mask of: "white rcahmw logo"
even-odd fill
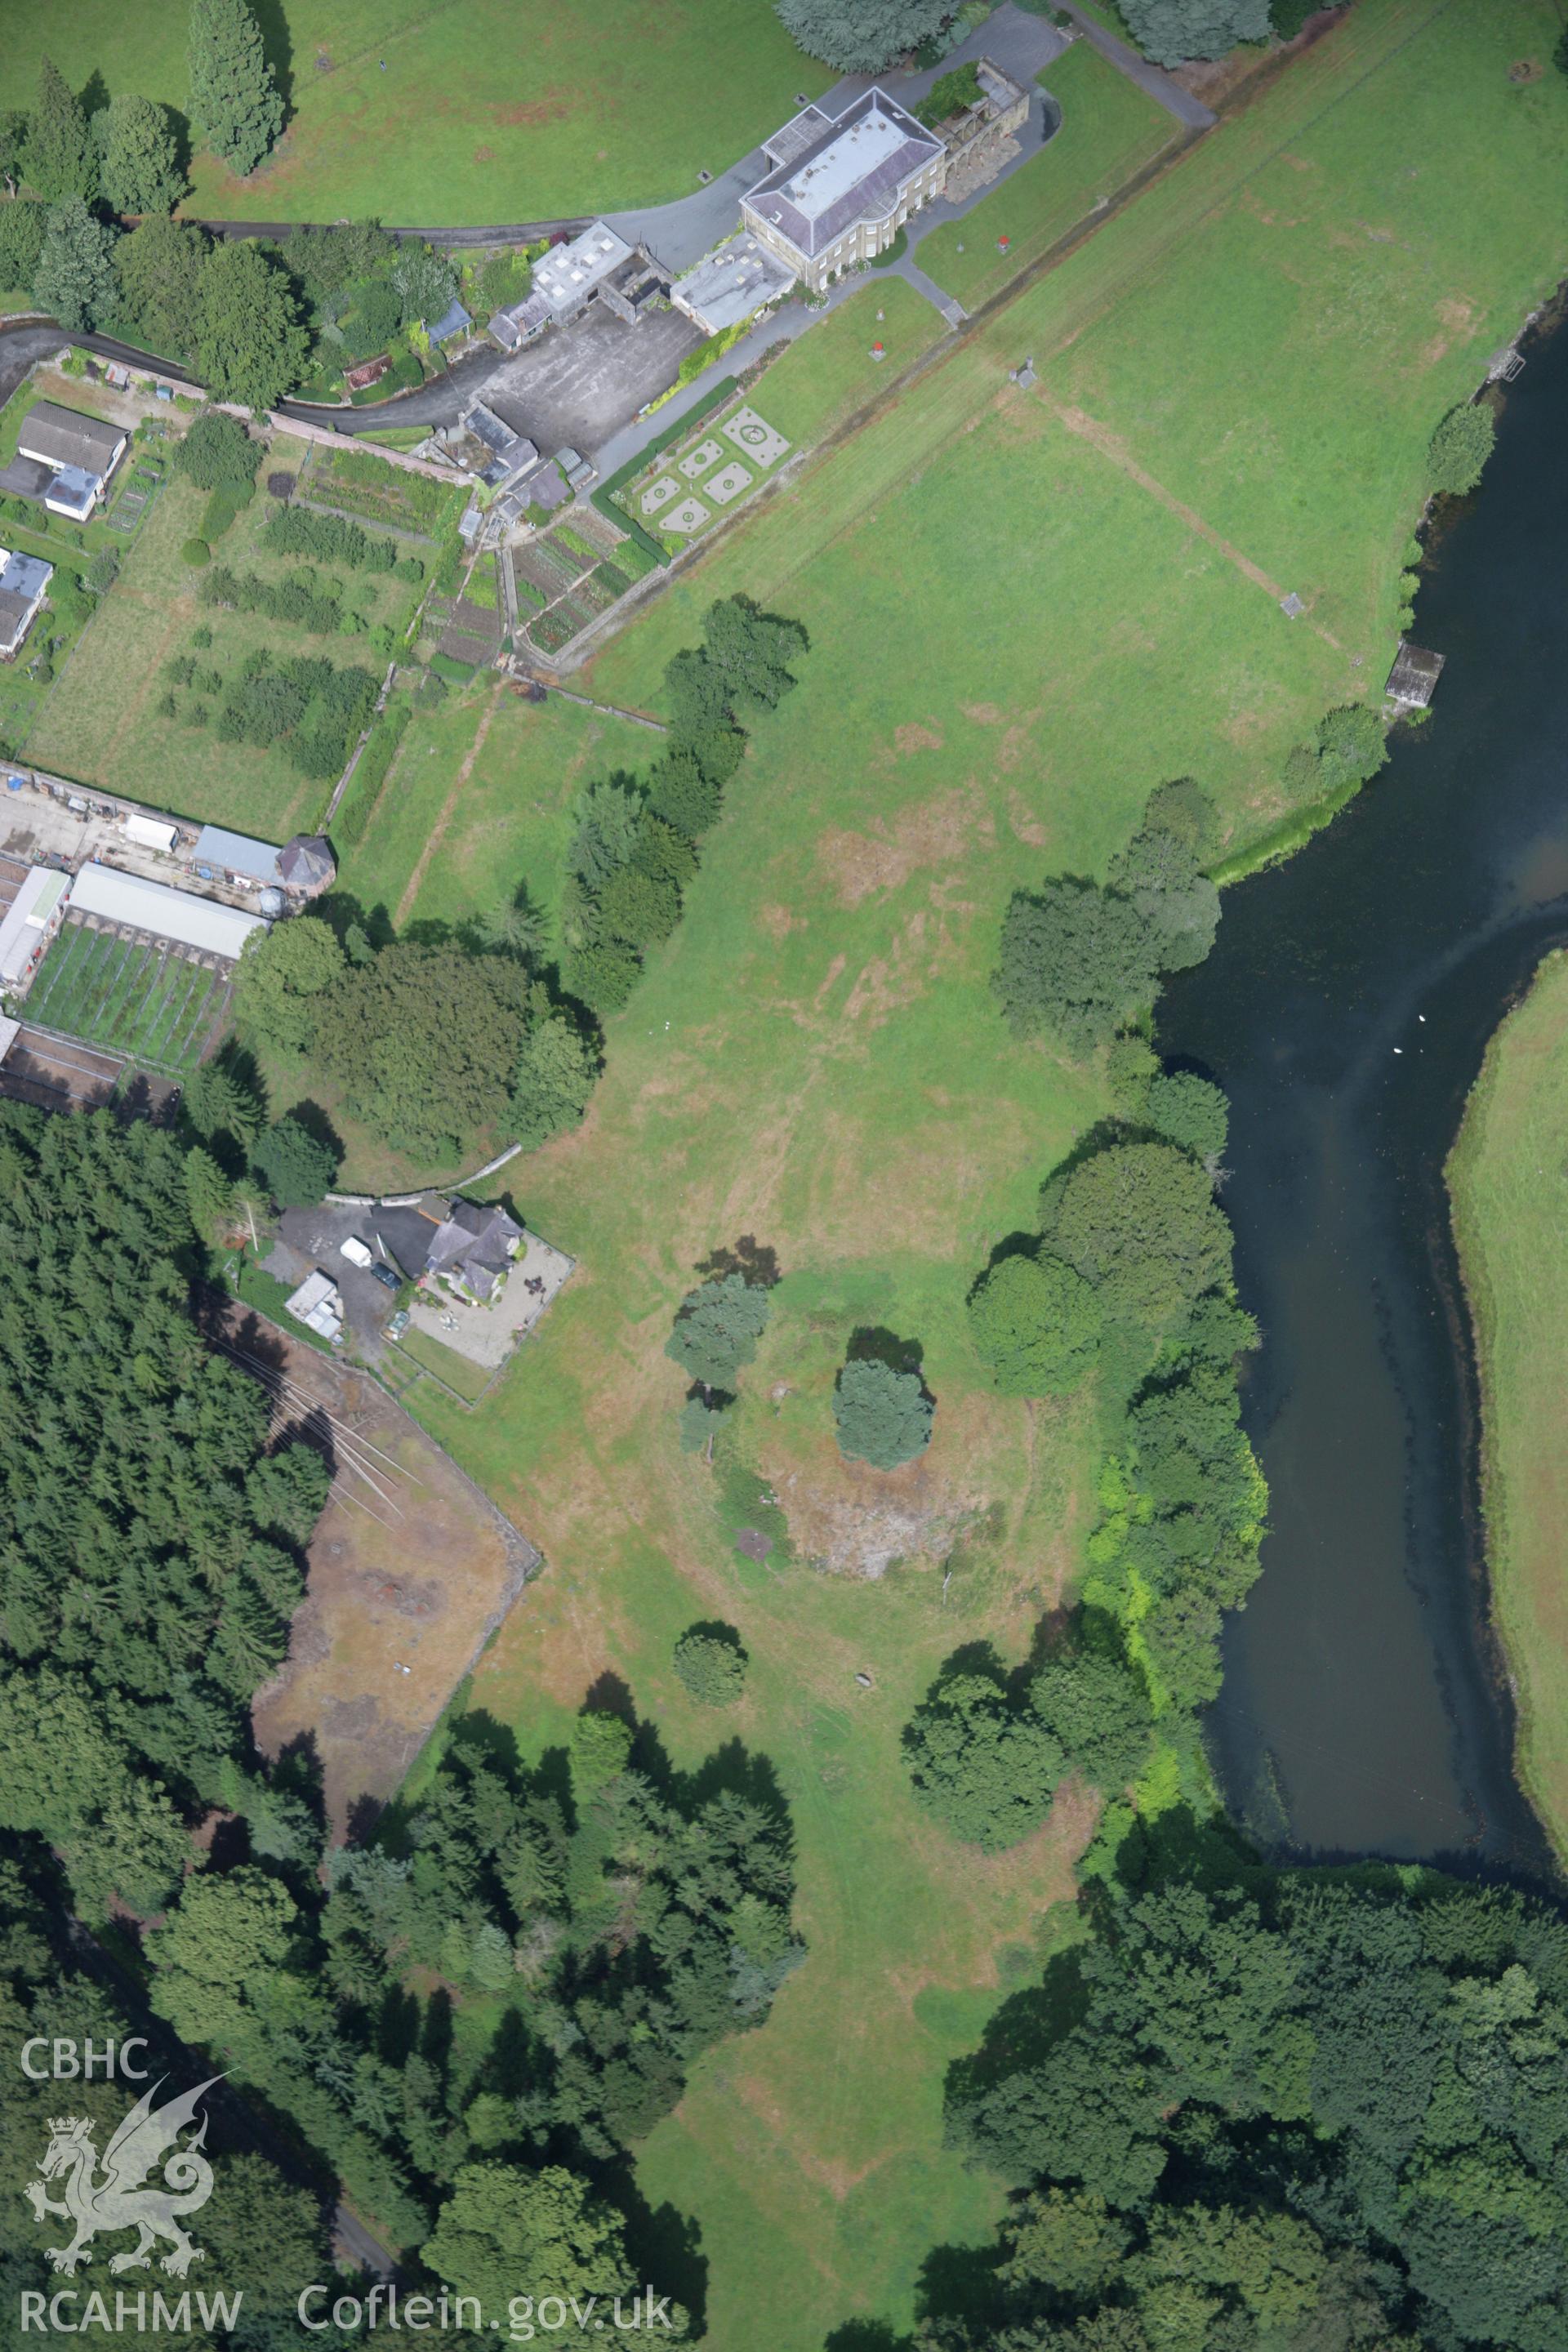
[[[151,2252],[159,2239],[170,2242],[171,2251],[160,2259],[163,2271],[181,2278],[204,2253],[181,2226],[181,2218],[201,2210],[215,2185],[211,2166],[202,2152],[207,2128],[205,2114],[195,2137],[182,2147],[178,2136],[194,2120],[200,2098],[220,2077],[214,2077],[154,2110],[154,2084],[117,2127],[100,2161],[90,2118],[70,2116],[50,2118],[48,2145],[37,2168],[44,2182],[63,2181],[62,2199],[51,2199],[42,2182],[29,2182],[24,2191],[38,2221],[54,2215],[75,2225],[69,2243],[45,2250],[54,2270],[70,2274],[93,2258],[88,2250],[96,2234],[134,2229],[141,2232],[136,2247],[112,2255],[108,2267],[114,2273],[151,2266]],[[163,2186],[140,2185],[163,2160]]]

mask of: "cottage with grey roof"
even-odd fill
[[[22,421],[17,442],[18,456],[48,467],[52,478],[42,493],[45,507],[79,522],[88,520],[103,497],[106,485],[127,446],[129,436],[119,425],[79,413],[49,401],[37,401]]]
[[[42,604],[54,567],[45,560],[0,548],[0,659],[15,659]]]
[[[764,144],[773,168],[742,200],[742,226],[813,291],[824,290],[830,279],[885,251],[910,215],[942,190],[948,156],[945,143],[879,88],[873,86],[834,120],[815,106],[806,108]]]
[[[428,1245],[426,1275],[446,1285],[474,1305],[489,1305],[498,1295],[525,1239],[523,1228],[500,1205],[479,1206],[458,1198],[450,1200]],[[419,1204],[422,1215],[434,1222],[435,1202],[427,1195]]]

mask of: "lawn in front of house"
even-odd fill
[[[429,6],[422,0],[294,0],[287,14],[263,15],[263,31],[289,107],[289,123],[273,157],[249,179],[237,180],[205,149],[197,149],[186,210],[195,217],[327,221],[368,215],[407,226],[514,224],[652,204],[694,192],[701,168],[718,175],[796,110],[796,92],[817,97],[835,77],[796,47],[768,6],[754,0],[581,0],[568,11],[538,0],[471,0],[467,7]],[[43,50],[78,89],[99,76],[110,94],[135,91],[188,112],[187,11],[80,0],[64,12],[37,0],[16,0],[6,18],[6,75],[19,105],[31,102]]]
[[[962,219],[933,228],[917,242],[917,265],[972,311],[1097,209],[1164,148],[1175,145],[1180,128],[1169,113],[1100,55],[1087,39],[1079,39],[1039,79],[1063,111],[1056,136]]]
[[[1562,1245],[1568,1157],[1568,957],[1559,952],[1543,963],[1527,997],[1510,1013],[1493,1038],[1447,1171],[1463,1277],[1470,1307],[1481,1388],[1483,1497],[1491,1606],[1508,1659],[1517,1707],[1517,1770],[1561,1857],[1568,1858],[1568,1584],[1563,1576],[1562,1534],[1568,1500],[1568,1261]]]
[[[387,575],[314,565],[320,578],[341,581],[343,606],[366,623],[364,634],[317,635],[259,614],[203,605],[197,593],[205,571],[186,564],[182,549],[201,530],[207,498],[177,475],[162,488],[122,564],[120,579],[95,613],[36,723],[27,749],[39,765],[181,816],[230,826],[276,842],[317,825],[334,781],[304,777],[279,744],[265,749],[218,740],[216,723],[224,693],[237,680],[246,656],[266,649],[276,660],[302,656],[367,669],[379,682],[387,660],[370,633],[384,625],[400,632],[421,590]],[[213,562],[277,582],[299,567],[258,544],[269,504],[261,491],[213,548]],[[220,691],[173,687],[166,665],[184,656],[222,679]],[[301,454],[286,437],[275,446],[262,469],[297,470]],[[176,717],[161,716],[157,704],[173,690]],[[205,726],[191,724],[191,709],[200,701],[209,713]],[[213,645],[201,649],[194,640],[199,628],[211,630]]]
[[[869,281],[795,341],[769,367],[749,398],[798,452],[825,441],[847,418],[879,396],[887,385],[941,341],[947,329],[931,304],[900,277]],[[880,361],[872,355],[877,343],[884,347]]]

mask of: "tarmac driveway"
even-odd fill
[[[483,396],[507,424],[534,441],[547,457],[567,445],[585,453],[595,452],[634,418],[645,404],[674,382],[681,360],[704,339],[690,320],[673,309],[649,310],[635,325],[624,322],[595,302],[576,325],[546,333],[536,345],[500,362]]]

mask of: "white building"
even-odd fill
[[[17,654],[42,604],[54,567],[45,560],[0,548],[0,658],[12,659]]]
[[[567,243],[548,251],[532,267],[531,291],[543,299],[555,320],[566,321],[584,309],[602,282],[633,257],[633,246],[599,220]]]
[[[27,871],[0,924],[0,990],[18,992],[29,982],[48,943],[59,929],[71,892],[70,876],[47,866],[33,866]]]
[[[310,1330],[335,1345],[341,1341],[342,1327],[342,1297],[337,1286],[329,1276],[318,1269],[312,1272],[285,1301],[285,1311]]]
[[[77,873],[71,891],[71,910],[148,932],[152,936],[237,961],[249,936],[268,927],[263,919],[201,896],[91,863]]]
[[[18,455],[50,469],[54,479],[43,491],[45,507],[79,522],[89,519],[127,446],[129,437],[125,430],[113,423],[79,413],[49,401],[38,401],[22,420],[17,443]]]
[[[906,110],[874,86],[834,119],[810,105],[763,145],[773,168],[742,200],[742,226],[813,291],[822,291],[832,278],[885,250],[908,218],[943,188],[948,152],[942,137],[921,126]]]

